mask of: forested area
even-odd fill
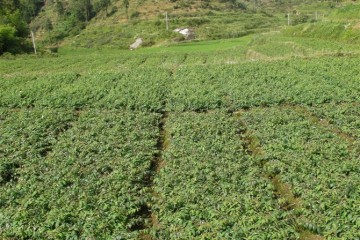
[[[43,1],[33,0],[2,0],[0,3],[0,54],[6,52],[17,53],[25,51],[29,48],[29,42],[25,39],[29,36],[29,31],[28,24],[31,20],[36,15],[43,5],[44,3]]]
[[[101,10],[106,8],[110,5],[110,0],[74,0],[70,1],[50,0],[0,0],[0,55],[6,52],[15,53],[20,53],[28,51],[32,48],[29,39],[30,29],[31,31],[30,23],[46,7],[52,10],[57,17],[57,20],[63,22],[63,26],[60,32],[54,32],[54,36],[55,40],[64,38],[72,32],[77,32],[84,28],[87,22]],[[48,30],[52,30],[52,22],[49,18],[41,21],[41,26],[35,26]]]

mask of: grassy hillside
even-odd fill
[[[127,8],[123,1],[114,1],[105,9],[101,10],[89,21],[77,25],[57,13],[53,5],[47,5],[39,15],[32,23],[32,28],[36,29],[38,40],[44,45],[57,45],[87,48],[94,47],[127,48],[138,37],[144,38],[145,46],[162,45],[185,40],[181,35],[173,32],[172,30],[179,27],[187,27],[193,29],[197,40],[204,40],[234,38],[254,33],[276,30],[287,24],[287,13],[293,14],[292,23],[294,25],[313,21],[317,12],[319,19],[330,18],[339,18],[348,14],[356,16],[351,9],[351,14],[337,9],[346,4],[346,2],[338,3],[331,1],[228,1],[211,0],[207,1],[152,1],[148,0],[136,1],[130,0]],[[165,12],[169,15],[169,31],[166,31]]]
[[[338,8],[334,10],[321,15],[318,20],[311,23],[307,23],[303,24],[293,27],[288,27],[283,31],[286,35],[290,36],[299,37],[316,38],[320,38],[329,40],[338,41],[345,43],[351,43],[355,44],[360,42],[360,5],[357,3],[347,3],[347,4]]]
[[[354,1],[353,4],[349,4],[332,12],[331,17],[336,19],[343,20],[356,20],[358,21],[360,17],[360,5],[357,4],[356,5]]]
[[[176,42],[184,40],[179,34],[172,32],[172,29],[180,27],[189,27],[193,29],[197,40],[223,39],[230,38],[235,38],[257,32],[265,31],[274,26],[279,22],[276,18],[270,17],[265,14],[261,13],[256,14],[252,13],[214,13],[210,12],[202,16],[181,15],[169,14],[170,19],[170,30],[166,32],[165,22],[163,16],[144,21],[136,20],[131,20],[123,24],[109,24],[105,22],[98,22],[90,25],[77,36],[65,42],[75,47],[91,47],[103,45],[120,48],[127,48],[136,37],[140,37],[144,39],[146,46],[156,45],[160,44]]]
[[[40,28],[37,35],[47,43],[56,42],[61,39],[61,32],[70,36],[63,44],[78,47],[96,47],[105,46],[123,48],[128,48],[129,44],[137,37],[141,37],[145,40],[145,45],[150,46],[156,44],[183,40],[180,34],[175,34],[172,30],[178,27],[188,27],[194,30],[197,39],[217,39],[238,37],[273,27],[279,24],[279,20],[264,11],[259,11],[251,5],[238,6],[234,6],[230,3],[213,1],[203,2],[171,1],[130,1],[128,10],[125,7],[122,1],[116,1],[106,10],[99,12],[86,26],[84,30],[69,29],[65,22],[58,18],[52,9],[45,10],[32,24],[42,26],[41,22],[51,20],[54,29],[46,31]],[[165,12],[168,12],[170,29],[166,32],[165,19]]]

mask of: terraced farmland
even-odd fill
[[[325,57],[263,61],[246,60],[246,52],[241,47],[232,55],[223,54],[218,59],[206,52],[193,53],[127,54],[85,54],[73,59],[69,57],[0,60],[0,239],[360,239],[360,172],[359,168],[360,154],[359,132],[360,100],[360,57]]]

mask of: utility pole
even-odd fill
[[[168,14],[169,13],[165,12],[166,20],[166,30],[169,30],[168,15]]]
[[[35,39],[33,31],[31,31],[32,41],[35,55],[36,54],[37,54],[36,48]]]

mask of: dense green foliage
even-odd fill
[[[296,239],[295,229],[287,219],[287,213],[282,212],[273,197],[273,185],[262,176],[261,168],[251,158],[243,147],[244,141],[242,134],[244,127],[226,113],[216,111],[208,114],[188,113],[174,114],[170,116],[166,124],[166,128],[169,133],[169,144],[162,155],[166,166],[160,171],[155,180],[155,191],[159,193],[156,198],[155,213],[158,217],[159,227],[155,231],[155,239],[292,239]]]
[[[360,192],[357,186],[360,182],[359,173],[359,149],[348,149],[349,145],[342,139],[320,125],[315,125],[303,114],[289,108],[269,108],[265,109],[254,109],[244,114],[244,119],[249,131],[261,142],[261,146],[265,153],[257,160],[265,163],[264,167],[269,173],[279,175],[284,182],[292,186],[293,195],[301,199],[301,206],[293,213],[302,217],[299,221],[304,228],[331,239],[358,239],[360,235],[358,229],[360,228],[359,221],[360,212],[357,207],[360,203]]]
[[[128,230],[145,220],[137,217],[136,213],[147,201],[150,196],[143,181],[155,150],[157,131],[156,123],[158,115],[146,113],[107,111],[86,111],[77,116],[71,112],[63,109],[55,110],[30,110],[10,111],[1,109],[1,118],[0,167],[0,186],[1,190],[0,201],[0,235],[2,239],[14,238],[19,239],[50,239],[89,238],[105,239],[112,238],[128,238],[135,237]]]
[[[25,12],[23,12],[18,9],[21,6],[11,5],[12,4],[6,5],[6,1],[1,8],[0,5],[0,55],[6,52],[15,53],[19,53],[25,51],[29,48],[29,44],[26,39],[28,35],[29,31],[27,27],[27,23],[25,19],[26,15],[24,17]]]
[[[217,66],[209,69],[207,66],[199,66],[182,68],[176,72],[174,76],[175,80],[170,93],[168,103],[168,110],[200,110],[215,109],[221,107],[233,109],[256,106],[283,104],[283,103],[306,104],[333,102],[350,102],[355,100],[359,100],[358,96],[359,88],[356,77],[360,74],[356,67],[360,64],[358,58],[344,61],[342,59],[330,58],[325,59],[303,60],[295,60],[255,64],[251,63],[242,64],[240,68],[238,65]],[[346,67],[347,71],[340,71]],[[346,81],[346,85],[342,84]]]
[[[310,111],[317,116],[322,119],[327,119],[332,126],[339,128],[343,132],[354,138],[359,139],[360,135],[360,105],[357,103],[345,103],[341,104],[337,104],[322,106],[316,106],[308,107],[309,111]]]
[[[62,74],[42,77],[26,78],[21,77],[8,81],[4,81],[3,89],[9,91],[8,94],[1,96],[0,105],[10,107],[46,107],[57,108],[66,107],[79,109],[88,107],[116,109],[141,110],[151,110],[158,111],[162,109],[163,96],[166,92],[165,86],[169,77],[169,71],[157,71],[143,70],[120,73],[114,73],[98,74],[81,76],[77,74]],[[98,79],[102,79],[101,83]]]
[[[237,39],[183,44],[161,48],[143,49],[138,51],[92,50],[74,51],[62,48],[58,55],[40,56],[5,56],[0,60],[0,239],[7,239],[269,239],[306,239],[303,234],[320,235],[325,239],[359,239],[359,150],[359,65],[358,46],[341,44],[324,40],[314,41],[271,33]],[[276,50],[283,45],[290,46],[281,51]]]
[[[169,111],[206,110],[219,108],[236,109],[257,106],[264,106],[288,103],[297,104],[308,104],[351,102],[359,100],[359,85],[357,81],[360,73],[357,67],[360,63],[359,58],[339,58],[335,57],[304,59],[289,59],[281,61],[257,62],[248,62],[246,51],[240,44],[236,49],[230,47],[229,52],[225,51],[223,55],[217,56],[207,52],[195,54],[179,52],[156,54],[151,53],[143,54],[120,52],[107,55],[100,54],[90,55],[84,60],[84,55],[54,58],[45,58],[20,60],[11,60],[13,68],[4,68],[5,77],[2,81],[2,89],[8,92],[0,96],[0,107],[31,107],[114,108],[131,110],[135,109],[156,111],[165,110]],[[21,71],[14,72],[18,67],[22,68],[22,61],[26,61],[29,72],[24,75]],[[261,49],[262,53],[271,56],[272,48],[265,47]],[[46,74],[46,71],[57,71],[57,74]],[[9,60],[3,60],[0,64],[5,66]],[[154,66],[162,68],[154,72]],[[231,51],[235,53],[232,55],[224,55]],[[333,48],[337,52],[337,45]],[[334,47],[330,44],[329,49]],[[180,45],[178,49],[184,48]],[[308,48],[309,52],[314,50]]]

